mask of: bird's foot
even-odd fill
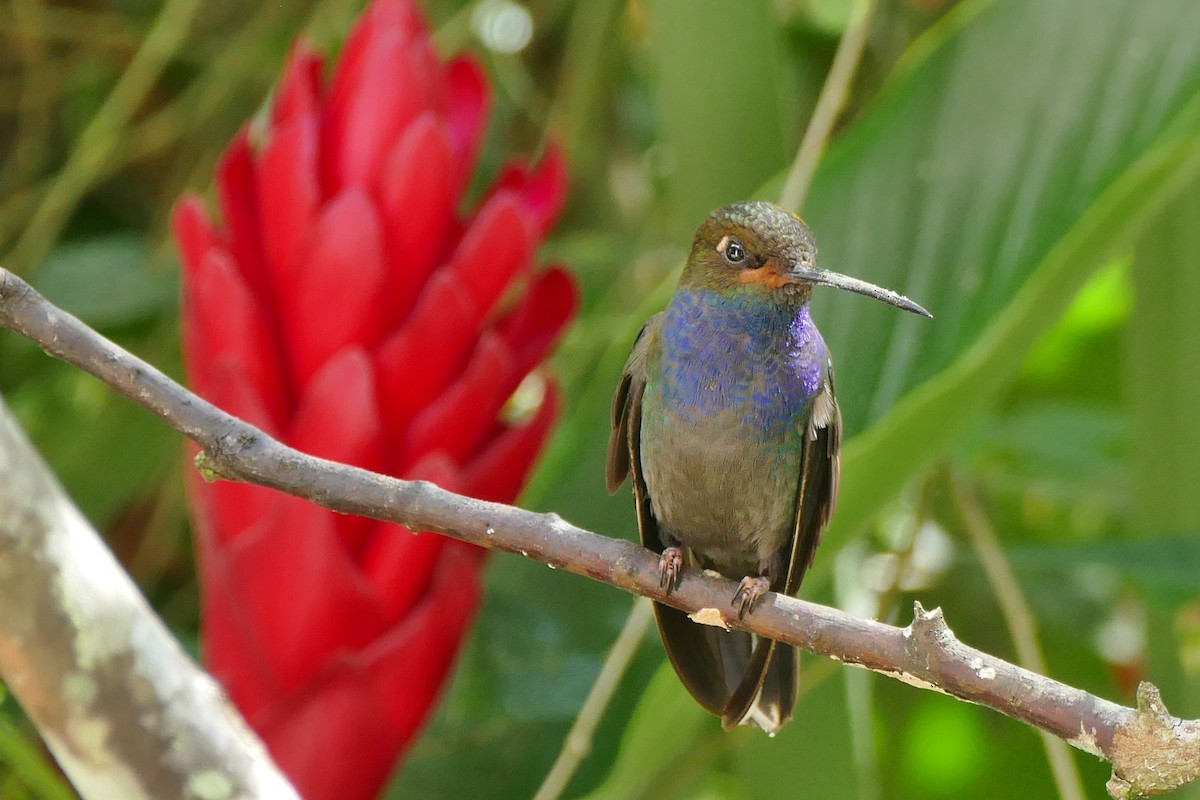
[[[764,576],[753,577],[747,576],[742,579],[731,604],[738,608],[738,616],[740,620],[747,611],[753,611],[754,607],[758,602],[770,589],[770,580]]]
[[[660,574],[660,588],[665,589],[668,594],[679,586],[684,560],[684,553],[682,548],[673,546],[665,548],[660,556],[659,564]]]

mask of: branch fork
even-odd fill
[[[1183,720],[1170,714],[1163,703],[1159,689],[1149,682],[1141,682],[1136,693],[1137,706],[1115,731],[1112,751],[1113,775],[1106,785],[1110,795],[1118,800],[1162,793],[1175,789],[1200,777],[1200,721]],[[1094,729],[1086,734],[1093,740],[1096,734]]]

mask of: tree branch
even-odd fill
[[[553,513],[542,514],[453,494],[424,481],[404,481],[302,454],[211,405],[49,303],[19,278],[0,268],[0,325],[24,334],[52,354],[87,371],[163,419],[204,448],[198,464],[207,476],[259,484],[304,497],[336,511],[398,522],[415,531],[434,531],[488,548],[524,555],[681,609],[708,624],[742,628],[850,664],[864,667],[914,685],[989,707],[1068,741],[1073,746],[1111,761],[1115,770],[1107,788],[1116,799],[1165,792],[1200,777],[1200,721],[1181,720],[1168,714],[1155,687],[1146,683],[1139,688],[1137,708],[1127,708],[1001,660],[960,642],[946,624],[939,608],[927,613],[917,603],[914,620],[902,629],[794,598],[768,593],[753,613],[739,621],[730,602],[737,588],[730,579],[687,569],[678,588],[667,597],[659,585],[658,557],[636,544],[582,530]]]
[[[298,795],[271,761],[262,745],[225,698],[219,686],[194,664],[154,613],[91,526],[70,502],[0,400],[0,617],[0,672],[79,793],[88,799],[204,798],[298,800]]]

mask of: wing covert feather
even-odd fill
[[[737,632],[727,632],[695,623],[676,609],[655,602],[655,616],[666,652],[682,682],[697,701],[712,713],[720,715],[727,702],[734,682],[740,678],[750,657],[750,636]],[[665,548],[653,511],[653,503],[643,479],[640,448],[643,395],[647,384],[651,351],[657,344],[663,317],[661,313],[648,320],[636,339],[614,398],[607,464],[607,486],[614,493],[631,473],[642,545],[660,554]]]
[[[656,339],[662,316],[661,312],[651,318],[640,330],[624,367],[622,377],[614,397],[611,414],[612,425],[608,449],[606,477],[609,493],[615,493],[630,472],[632,453],[639,446],[632,436],[634,427],[640,427],[640,413],[642,398],[648,376],[648,358],[651,342]]]

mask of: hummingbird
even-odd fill
[[[795,595],[833,512],[840,479],[841,414],[836,399],[831,357],[808,309],[814,285],[828,286],[863,294],[929,318],[928,310],[891,290],[819,267],[813,232],[798,216],[773,203],[747,200],[715,210],[697,230],[677,291],[667,307],[644,324],[633,346],[614,397],[607,463],[607,488],[614,493],[631,473],[642,545],[659,554],[661,584],[668,593],[678,587],[685,567],[713,570],[740,583],[731,602],[741,619],[770,591]],[[791,718],[798,690],[799,657],[792,647],[744,632],[697,624],[677,609],[655,603],[655,614],[665,650],[682,683],[703,707],[721,717],[725,729],[752,724],[773,735]]]

